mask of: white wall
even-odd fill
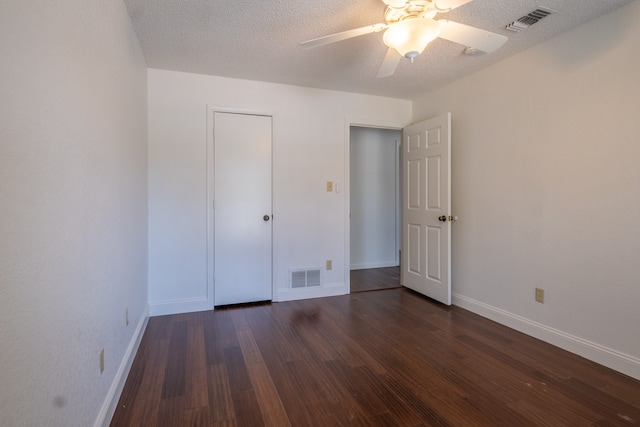
[[[376,268],[395,266],[399,265],[400,233],[399,187],[400,176],[399,147],[402,137],[401,130],[371,128],[353,126],[350,132],[350,154],[349,158],[350,168],[349,178],[350,202],[350,269]]]
[[[4,1],[0,3],[0,242],[0,424],[6,426],[89,426],[109,418],[110,397],[117,395],[118,382],[147,316],[146,266],[147,218],[146,199],[146,65],[122,1],[81,1],[65,0],[53,2]],[[99,351],[104,347],[106,371],[99,373]],[[125,327],[125,309],[129,308],[130,325]]]
[[[346,259],[346,199],[345,182],[349,123],[387,124],[391,127],[401,127],[410,121],[412,103],[408,101],[281,85],[150,69],[148,75],[149,89],[149,297],[152,314],[211,309],[211,298],[207,284],[207,150],[207,105],[211,106],[269,113],[274,115],[274,263],[273,278],[275,286],[274,299],[279,300],[345,293]],[[298,268],[323,267],[327,259],[333,260],[333,270],[322,272],[323,288],[289,291],[289,270]],[[337,182],[339,192],[326,193],[326,181]]]
[[[414,122],[447,111],[452,111],[453,213],[461,218],[454,224],[452,249],[454,302],[619,370],[640,379],[640,309],[640,137],[640,60],[638,53],[640,2],[636,2],[415,101]],[[545,288],[545,304],[534,302],[534,287]]]

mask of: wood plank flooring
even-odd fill
[[[403,288],[320,299],[226,308],[213,311],[151,318],[113,418],[111,426],[519,426],[640,426],[640,382],[458,308],[442,306]]]
[[[400,267],[386,267],[384,268],[352,270],[350,272],[350,292],[353,293],[377,290],[399,288],[400,286]]]

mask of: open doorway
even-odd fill
[[[389,129],[355,126],[350,126],[349,165],[350,245],[350,292],[357,292],[400,287],[401,210],[400,203],[401,192],[400,145],[403,132],[399,129]]]

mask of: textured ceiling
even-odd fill
[[[382,40],[382,33],[374,33],[312,49],[302,49],[298,42],[383,21],[384,4],[377,0],[125,0],[130,15],[149,67],[170,70],[337,90],[408,99],[412,99],[548,39],[634,0],[476,0],[445,14],[439,14],[436,19],[444,18],[508,36],[506,44],[494,53],[478,56],[465,56],[463,46],[441,39],[434,40],[413,63],[403,58],[393,76],[380,79],[375,77],[387,49]],[[507,30],[503,27],[540,6],[558,11],[519,34]]]

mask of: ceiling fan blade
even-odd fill
[[[378,78],[382,78],[390,76],[395,72],[397,66],[402,58],[400,54],[393,48],[389,48],[381,65],[376,76]]]
[[[311,48],[320,46],[367,34],[380,31],[388,27],[386,24],[375,24],[367,26],[353,29],[317,38],[299,43],[302,48]]]
[[[437,0],[433,3],[435,7],[438,12],[447,12],[454,9],[459,7],[472,1],[473,0]]]
[[[441,28],[439,37],[462,45],[480,50],[487,53],[493,52],[499,48],[509,39],[505,36],[487,31],[474,27],[447,20],[438,20]]]

